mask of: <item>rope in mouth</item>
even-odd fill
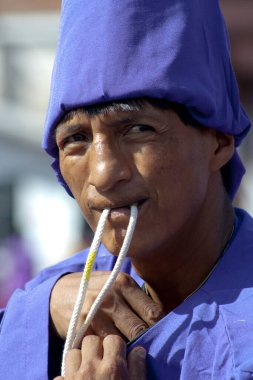
[[[79,348],[85,333],[97,311],[120,271],[122,263],[128,251],[135,228],[138,213],[138,209],[136,205],[132,205],[131,209],[129,222],[124,240],[116,262],[112,271],[108,279],[104,285],[88,313],[84,322],[77,334],[75,336],[77,324],[85,298],[90,277],[98,250],[100,245],[106,221],[110,213],[110,209],[106,209],[102,212],[90,249],[84,269],[82,278],[80,284],[78,293],[68,330],[65,344],[63,352],[61,376],[65,377],[65,361],[67,352],[72,348]]]

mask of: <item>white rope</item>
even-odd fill
[[[113,284],[116,278],[120,271],[121,265],[126,255],[130,245],[135,227],[137,219],[137,207],[132,205],[131,209],[131,213],[129,223],[124,241],[118,257],[111,274],[103,287],[100,292],[92,306],[87,316],[86,317],[85,321],[77,334],[73,344],[72,348],[80,348],[81,342],[84,336],[84,335],[88,328],[98,309],[106,296],[107,293]]]
[[[98,249],[106,220],[109,214],[110,210],[104,210],[99,221],[87,260],[84,271],[84,275],[82,278],[77,298],[69,327],[63,354],[62,364],[62,368],[61,372],[63,377],[65,376],[65,362],[67,351],[71,348],[79,348],[84,335],[88,328],[97,311],[120,271],[121,265],[126,255],[130,245],[134,231],[137,219],[138,209],[136,205],[132,205],[129,223],[124,241],[118,257],[112,272],[96,299],[89,312],[82,326],[78,332],[75,338],[74,337],[78,319],[79,318],[84,301],[85,296],[92,267],[90,266],[87,271],[86,269],[90,254],[92,256],[91,260],[93,265]]]
[[[101,240],[105,224],[110,211],[109,209],[105,209],[102,213],[90,248],[89,253],[82,278],[81,280],[77,297],[74,307],[69,326],[63,352],[62,365],[61,371],[64,377],[65,373],[65,361],[66,355],[69,350],[72,346],[75,337],[75,333],[77,324],[81,311],[84,301],[88,285],[89,279],[89,273],[85,277],[85,270],[88,262],[88,269],[90,273],[91,272],[94,261],[95,256],[98,250]]]

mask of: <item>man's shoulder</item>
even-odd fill
[[[47,267],[39,272],[33,279],[26,284],[26,290],[30,290],[40,284],[52,277],[56,276],[60,276],[67,273],[82,271],[83,264],[87,255],[86,250],[79,252],[72,256],[55,264],[51,266]]]
[[[84,268],[89,252],[90,247],[89,247],[51,266],[44,269],[37,274],[31,281],[26,284],[26,290],[30,290],[44,282],[53,277],[59,277],[65,274],[69,273],[78,272],[82,272]],[[112,270],[114,266],[116,259],[113,255],[108,252],[105,247],[101,243],[94,265],[93,270]],[[130,261],[127,257],[122,265],[122,271],[130,274],[132,269]]]

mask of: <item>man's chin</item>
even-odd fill
[[[113,256],[117,256],[119,255],[122,244],[118,244],[114,241],[110,240],[109,242],[105,240],[102,239],[102,242],[105,247]]]
[[[110,253],[114,255],[114,256],[118,256],[122,247],[126,233],[126,229],[124,229],[120,228],[120,229],[115,230],[110,234],[109,234],[105,231],[104,235],[105,235],[102,239],[102,241],[104,245]]]

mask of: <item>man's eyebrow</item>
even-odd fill
[[[59,124],[55,130],[55,137],[63,132],[68,133],[75,133],[80,132],[81,128],[82,128],[81,123],[70,124],[66,124],[66,123],[64,124]]]
[[[70,131],[74,132],[80,130],[80,126],[83,124],[82,120],[75,122],[75,124],[71,124],[71,123],[75,117],[81,117],[83,115],[87,116],[91,118],[97,115],[90,115],[85,112],[85,110],[74,110],[65,115],[65,116],[60,122],[57,126],[55,130],[55,134],[60,132],[58,131],[62,129],[68,127],[68,131]],[[117,115],[114,120],[110,120],[110,121],[103,120],[103,124],[110,126],[117,126],[122,125],[133,122],[135,120],[137,121],[138,116],[140,116],[139,114],[139,110],[133,109],[129,109],[131,110],[123,110],[125,111],[120,110],[121,115]],[[112,112],[116,115],[116,110]],[[102,115],[105,115],[109,113],[110,112],[107,112]]]
[[[80,124],[78,123],[73,124],[69,124],[76,116],[80,116],[84,114],[85,114],[84,110],[80,109],[76,110],[74,110],[67,113],[61,120],[56,127],[54,132],[55,138],[62,130],[66,130],[66,127],[68,127],[68,131],[71,132],[76,132],[80,130]]]

